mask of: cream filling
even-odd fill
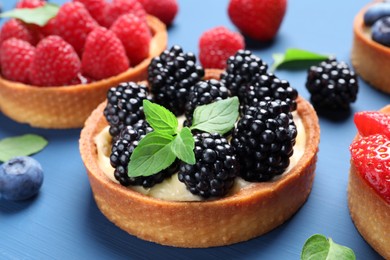
[[[141,186],[130,186],[129,188],[145,195],[164,200],[175,201],[198,201],[203,200],[201,197],[193,194],[187,190],[185,184],[179,181],[177,173],[166,179],[161,183],[156,185],[151,188],[144,188]],[[114,168],[110,165],[111,141],[112,139],[108,131],[109,127],[107,125],[94,139],[97,148],[98,158],[98,164],[100,168],[111,181],[118,183],[114,176]],[[302,156],[304,152],[306,143],[306,133],[301,119],[295,111],[293,114],[294,121],[296,125],[298,134],[296,138],[296,143],[294,147],[294,153],[290,158],[290,163],[284,174],[290,171],[295,166]],[[238,177],[235,181],[234,185],[230,193],[233,194],[244,188],[248,187],[252,184]]]

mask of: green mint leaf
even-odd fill
[[[153,103],[146,99],[142,101],[145,115],[147,121],[151,126],[155,132],[159,132],[171,135],[176,134],[178,126],[178,121],[175,115],[167,109],[162,106]]]
[[[0,140],[0,161],[4,162],[14,157],[19,156],[26,156],[31,155],[40,151],[48,144],[47,140],[40,136],[32,134],[28,134],[20,136],[7,138]]]
[[[314,64],[329,58],[329,55],[323,55],[300,49],[292,48],[286,50],[285,54],[277,53],[273,55],[274,62],[270,70],[274,71],[278,68],[282,67],[289,68],[307,68]]]
[[[176,135],[174,141],[173,139],[172,146],[171,145],[172,150],[179,159],[186,163],[191,165],[195,164],[195,156],[194,152],[195,142],[192,134],[190,129],[188,127],[184,127],[179,134]]]
[[[356,257],[352,249],[335,243],[333,241],[330,237],[328,240],[325,236],[319,234],[315,234],[308,239],[305,243],[302,250],[301,256],[301,260],[355,260]]]
[[[131,156],[129,165],[128,166],[128,173],[129,177],[148,176],[152,175],[161,171],[169,166],[175,161],[176,157],[175,153],[172,152],[171,145],[174,138],[172,135],[168,135],[163,133],[155,132],[155,131],[148,134],[143,138],[141,140],[138,145],[134,150]]]
[[[239,114],[239,102],[237,97],[234,97],[222,100],[210,104],[197,107],[194,112],[193,119],[193,123],[190,129],[196,129],[204,131],[211,133],[217,133],[224,134],[231,130],[234,126]]]
[[[0,17],[4,18],[8,17],[15,18],[19,19],[26,23],[40,25],[38,26],[43,26],[47,24],[48,21],[52,18],[56,16],[59,10],[59,6],[54,4],[48,3],[47,3],[41,7],[33,8],[26,8],[14,9],[0,14]]]

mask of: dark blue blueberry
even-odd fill
[[[390,3],[386,2],[387,3],[383,2],[382,3],[378,3],[372,6],[365,12],[364,17],[364,22],[366,26],[372,26],[375,22],[384,17],[389,16],[390,16]]]
[[[16,157],[6,162],[0,166],[0,197],[9,200],[22,200],[27,199],[37,194],[42,184],[43,180],[43,171],[41,166],[39,162],[32,158],[25,156],[20,157]]]
[[[372,27],[372,39],[377,42],[383,45],[390,47],[390,17],[384,17],[377,21]]]

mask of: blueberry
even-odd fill
[[[8,200],[22,200],[27,199],[37,194],[42,184],[43,180],[43,173],[42,168],[39,162],[32,158],[25,156],[12,158],[0,166],[0,198],[2,197]]]
[[[366,26],[372,26],[375,22],[384,17],[389,16],[390,16],[390,3],[386,2],[381,2],[383,3],[378,3],[372,6],[365,12],[364,17],[364,22]]]
[[[372,39],[377,42],[383,45],[390,47],[390,17],[384,17],[377,21],[372,27]]]

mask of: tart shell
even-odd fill
[[[81,156],[86,168],[93,194],[98,207],[105,216],[116,225],[129,233],[142,239],[165,245],[180,247],[201,248],[227,245],[247,240],[261,235],[279,226],[292,216],[305,202],[311,190],[313,180],[319,142],[320,132],[317,115],[311,105],[299,96],[298,101],[298,113],[302,119],[306,132],[306,147],[302,157],[290,172],[273,181],[260,183],[254,183],[230,196],[216,200],[197,202],[182,202],[166,201],[149,197],[110,181],[99,167],[97,161],[97,153],[94,138],[107,124],[102,112],[106,104],[100,104],[87,120],[85,126],[81,132],[80,147]],[[219,77],[220,71],[215,70],[206,72],[207,76]]]
[[[150,52],[148,57],[139,64],[116,76],[87,84],[72,85],[70,86],[38,87],[10,81],[0,77],[0,111],[15,121],[22,123],[27,123],[34,127],[58,129],[75,128],[79,128],[83,127],[85,121],[91,113],[106,97],[107,92],[109,88],[125,81],[137,81],[146,79],[147,75],[147,68],[152,58],[160,54],[167,47],[167,33],[165,25],[159,20],[152,16],[147,16],[147,22],[153,36],[150,45]]]
[[[383,198],[379,196],[375,190],[371,187],[359,173],[351,160],[351,165],[349,177],[348,192],[348,201],[351,218],[359,232],[368,243],[380,254],[386,259],[390,259],[390,204],[386,202]],[[381,112],[390,113],[390,105],[382,109]],[[359,134],[358,136],[355,138],[359,138]]]

